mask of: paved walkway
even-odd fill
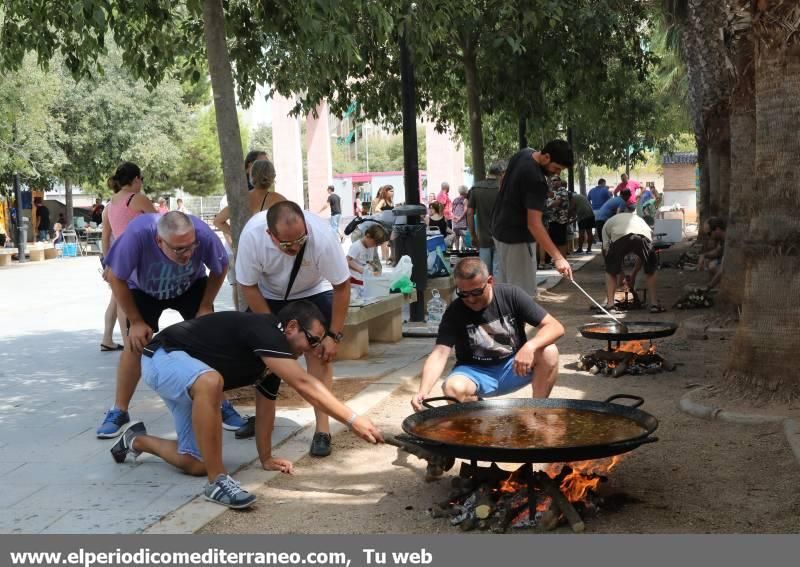
[[[97,257],[61,259],[0,269],[0,470],[6,488],[0,496],[0,533],[137,533],[147,528],[200,494],[205,480],[186,476],[156,458],[144,455],[135,463],[114,464],[108,451],[113,442],[95,439],[94,431],[105,410],[112,404],[118,353],[99,352],[104,314],[110,292],[100,276]],[[405,367],[427,354],[431,340],[405,340],[393,346],[372,345],[369,360],[336,363],[336,378],[378,378]],[[131,405],[132,418],[143,420],[151,433],[174,438],[173,423],[161,400],[142,384]],[[313,421],[312,409],[280,410],[272,443],[279,444]],[[236,441],[232,433],[224,434],[224,461],[232,472],[257,458],[254,441]],[[232,308],[228,286],[224,287],[217,303],[217,310]],[[557,274],[542,273],[539,284],[550,288],[558,279]],[[177,313],[167,312],[161,322],[163,327],[180,319]],[[580,257],[580,265],[592,257]]]

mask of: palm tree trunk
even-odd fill
[[[728,211],[730,196],[731,164],[730,147],[730,130],[729,115],[727,111],[720,118],[720,126],[718,142],[719,164],[719,178],[718,190],[715,201],[716,203],[716,214],[722,217],[726,216]]]
[[[718,204],[717,200],[719,191],[719,182],[720,164],[719,147],[717,143],[712,142],[708,144],[707,157],[707,165],[709,182],[706,188],[707,193],[703,196],[703,200],[706,205],[705,210],[706,217],[702,220],[706,221],[709,217],[718,216]]]
[[[753,214],[746,241],[747,266],[740,323],[731,349],[732,355],[726,376],[729,386],[753,397],[786,401],[800,398],[800,378],[797,371],[797,354],[800,350],[800,334],[797,330],[800,319],[800,251],[798,247],[800,208],[800,161],[796,160],[800,152],[800,105],[796,104],[800,96],[800,45],[775,40],[774,30],[768,30],[757,47],[755,76],[756,98],[756,147],[755,168],[760,178],[758,199],[754,200]],[[788,23],[779,19],[780,3],[759,2],[755,10],[770,10],[772,17],[761,21]]]
[[[208,62],[213,94],[225,189],[231,213],[231,224],[234,246],[238,244],[239,234],[249,218],[247,203],[247,184],[243,167],[244,159],[236,106],[235,91],[230,60],[225,33],[225,17],[222,0],[203,0],[203,20]]]
[[[753,46],[751,37],[744,37],[738,42],[736,55],[737,81],[731,97],[730,128],[731,138],[731,172],[730,193],[725,248],[725,261],[721,285],[720,302],[723,307],[726,305],[738,307],[742,304],[745,276],[744,239],[749,228],[749,222],[754,213],[753,208],[755,195],[755,164],[756,130]]]

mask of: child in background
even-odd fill
[[[56,222],[53,227],[54,233],[54,237],[52,240],[53,245],[63,244],[64,240],[61,223]]]
[[[372,265],[377,259],[375,248],[387,240],[387,235],[385,230],[380,224],[373,224],[366,229],[362,238],[351,245],[347,255],[347,260],[351,275],[350,282],[356,291],[360,291],[364,286],[363,277],[364,273],[370,263],[369,269],[377,276],[378,272]]]

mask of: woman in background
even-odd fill
[[[379,188],[376,198],[372,203],[371,208],[371,214],[376,217],[380,217],[384,211],[391,211],[394,207],[393,199],[394,195],[394,189],[392,185],[385,185]],[[391,255],[388,242],[381,243],[381,257],[384,262],[391,263]]]
[[[143,185],[143,178],[140,168],[132,162],[126,162],[119,166],[112,177],[108,180],[107,184],[114,194],[102,212],[101,264],[112,243],[123,234],[130,222],[135,218],[146,213],[157,213],[158,211],[152,202],[142,193]],[[122,350],[124,346],[113,342],[113,331],[115,322],[119,323],[120,332],[125,343],[126,331],[126,317],[123,311],[119,308],[115,299],[112,294],[105,313],[103,338],[100,345],[101,351],[109,351]]]

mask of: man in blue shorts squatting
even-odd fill
[[[443,394],[464,402],[504,395],[532,384],[533,398],[548,398],[557,378],[559,353],[554,343],[564,335],[564,327],[541,307],[523,289],[507,284],[495,284],[485,264],[476,258],[464,258],[456,267],[454,274],[457,298],[448,306],[439,328],[436,345],[424,364],[420,387],[411,402],[416,411],[423,409],[422,403],[444,370],[452,348],[456,348],[456,365],[442,385]],[[528,341],[525,331],[525,323],[538,328],[535,336]]]

